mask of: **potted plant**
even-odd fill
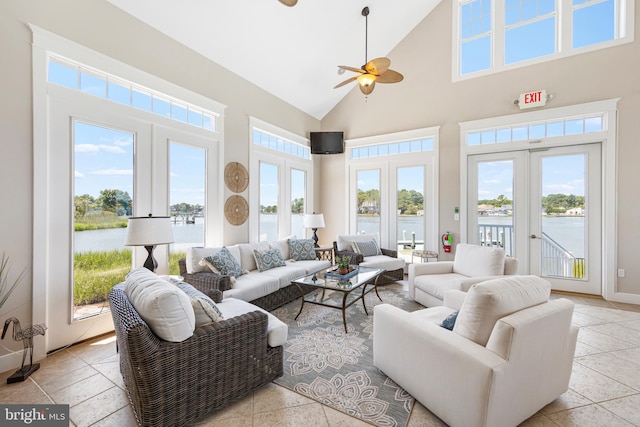
[[[335,257],[335,261],[337,265],[338,269],[337,273],[343,275],[348,273],[349,271],[349,266],[351,259],[351,257],[347,255],[341,256],[339,256],[339,255]]]

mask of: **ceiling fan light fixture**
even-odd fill
[[[362,87],[368,87],[372,85],[375,81],[377,77],[377,76],[367,73],[361,75],[357,77],[358,84]]]

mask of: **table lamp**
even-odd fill
[[[304,228],[311,228],[313,231],[313,236],[312,238],[314,242],[314,247],[319,248],[318,242],[317,229],[325,227],[324,218],[322,213],[318,214],[314,213],[312,214],[305,214],[304,218],[303,223]]]
[[[174,242],[174,238],[170,221],[170,217],[166,216],[158,217],[154,217],[150,214],[146,217],[130,217],[128,223],[126,240],[125,241],[125,246],[144,246],[148,252],[148,256],[143,266],[154,273],[158,265],[153,255],[153,251],[156,246],[162,244],[169,244]]]

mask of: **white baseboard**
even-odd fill
[[[625,303],[634,304],[640,305],[640,294],[633,294],[627,293],[617,292],[613,294],[612,298],[610,298],[610,301]]]
[[[21,350],[4,355],[0,356],[0,372],[14,371],[21,367],[23,351]]]

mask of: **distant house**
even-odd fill
[[[565,211],[566,216],[567,215],[571,215],[582,216],[584,215],[584,208],[580,207],[576,207],[576,208],[569,209]]]

